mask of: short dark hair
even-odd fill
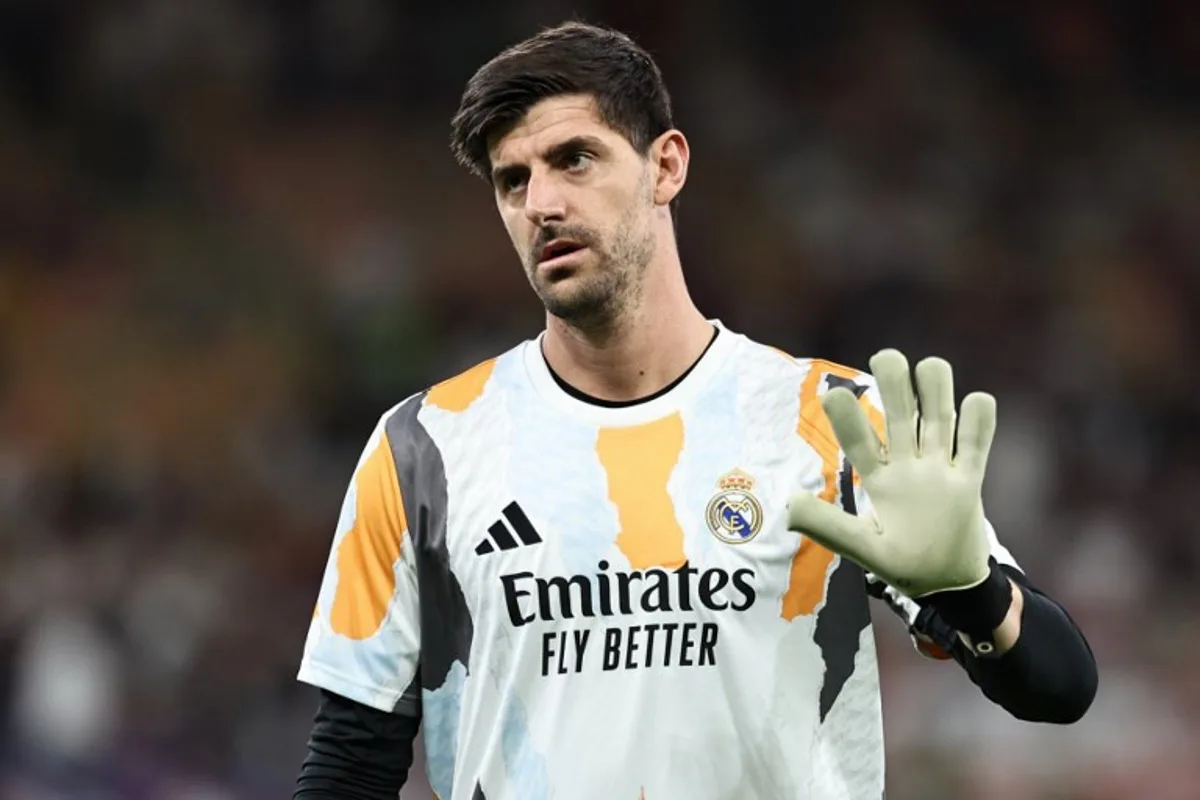
[[[568,94],[587,94],[594,98],[602,122],[625,137],[637,152],[646,154],[655,138],[674,127],[670,99],[660,71],[650,54],[622,32],[573,20],[545,30],[508,48],[482,66],[468,82],[452,122],[451,148],[457,160],[481,178],[490,181],[489,145],[514,127],[532,106],[546,98]]]

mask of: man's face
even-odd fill
[[[533,288],[551,314],[570,323],[591,327],[609,324],[638,300],[642,278],[655,250],[653,180],[649,161],[636,151],[624,137],[601,122],[592,99],[581,94],[549,98],[534,105],[509,133],[492,144],[490,156],[497,206]]]

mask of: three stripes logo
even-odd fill
[[[476,555],[485,555],[493,552],[498,548],[503,551],[511,550],[521,546],[527,546],[541,543],[542,539],[524,512],[516,502],[511,502],[502,512],[504,519],[494,523],[487,530],[491,538],[485,537],[475,548]],[[506,527],[504,520],[509,523]],[[514,531],[517,538],[512,535]]]

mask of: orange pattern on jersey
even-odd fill
[[[830,362],[814,360],[801,388],[797,433],[817,452],[822,462],[823,486],[817,497],[827,502],[834,503],[838,490],[838,476],[841,468],[840,455],[841,449],[831,424],[821,404],[818,391],[825,376],[832,375],[852,380],[862,375],[859,371]],[[782,600],[781,616],[789,621],[800,615],[811,614],[824,597],[828,573],[834,559],[833,553],[807,537],[802,537],[790,569],[788,588]],[[881,430],[882,416],[863,396],[860,401],[877,430]]]
[[[682,452],[684,432],[682,417],[677,413],[658,421],[633,427],[601,429],[595,449],[606,473],[610,499],[617,507],[620,529],[616,544],[628,559],[633,570],[658,566],[673,569],[685,564],[683,531],[676,517],[673,503],[666,486]]]
[[[457,413],[465,411],[471,404],[481,396],[494,370],[496,358],[482,363],[463,373],[431,388],[427,394],[426,403],[447,411]]]
[[[395,591],[395,565],[400,556],[402,538],[408,527],[389,441],[385,432],[376,448],[365,460],[355,475],[355,521],[352,529],[344,536],[337,549],[337,585],[330,616],[330,625],[335,632],[356,640],[368,638],[379,629]]]

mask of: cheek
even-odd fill
[[[529,239],[527,227],[527,223],[523,224],[524,220],[523,215],[502,213],[502,220],[511,241],[518,251],[523,252]]]
[[[607,199],[612,219],[626,219],[638,215],[647,207],[653,204],[653,196],[652,189],[646,185],[644,181],[630,181],[622,184],[619,190],[613,192]]]
[[[614,197],[606,205],[606,228],[610,235],[628,236],[644,224],[642,220],[648,207],[646,199],[640,192],[630,191],[625,191]]]

